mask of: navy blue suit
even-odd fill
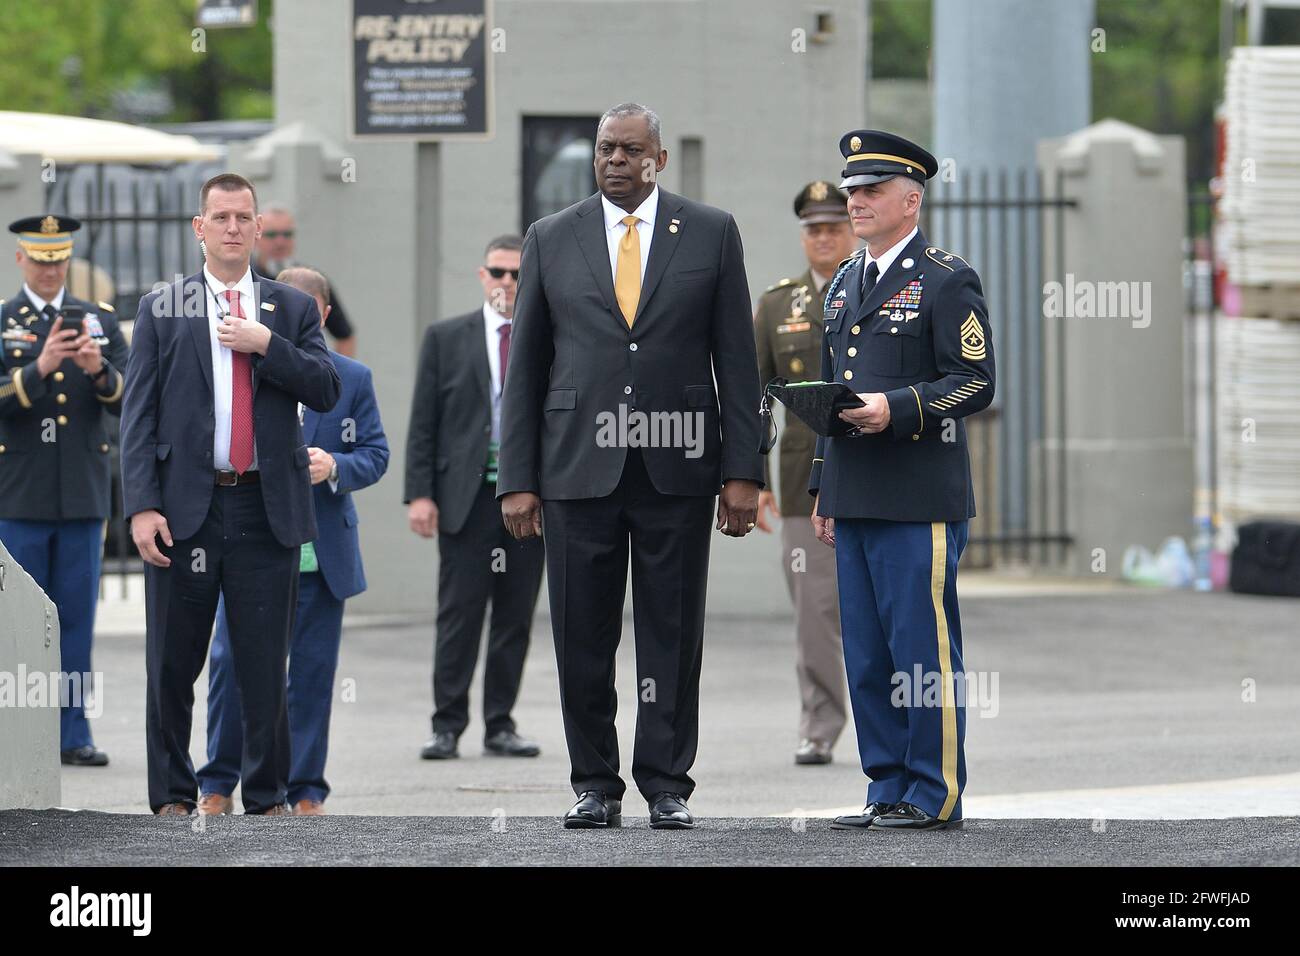
[[[316,301],[294,288],[254,275],[256,304],[245,316],[265,324],[272,332],[266,355],[251,355],[254,436],[258,481],[215,487],[213,362],[204,275],[199,273],[143,297],[135,320],[122,417],[122,467],[125,512],[129,517],[153,508],[165,516],[174,544],[159,546],[172,563],[166,568],[145,565],[148,775],[150,807],[197,804],[197,784],[189,754],[194,685],[206,658],[219,596],[225,596],[244,701],[246,737],[244,803],[248,812],[262,812],[284,802],[289,768],[289,746],[285,696],[285,662],[297,598],[299,545],[317,536],[306,449],[298,416],[298,402],[323,413],[339,400],[340,380],[323,341]]]
[[[343,385],[337,405],[325,415],[308,409],[303,418],[304,442],[332,453],[339,473],[336,488],[327,480],[312,487],[319,535],[313,544],[319,571],[301,574],[295,624],[289,652],[287,701],[290,741],[289,803],[306,799],[324,801],[330,789],[324,777],[333,689],[339,650],[345,599],[366,590],[357,529],[358,517],[351,493],[377,483],[388,468],[389,452],[369,370],[365,365],[335,353],[330,353]],[[243,737],[240,721],[240,694],[234,671],[224,606],[219,608],[210,657],[207,742],[208,763],[198,773],[200,792],[230,795],[239,780]]]

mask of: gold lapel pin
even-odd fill
[[[671,219],[669,229],[669,233],[674,233],[678,232],[678,227],[681,220],[675,219]]]
[[[276,308],[274,304],[269,302],[262,302],[261,305],[261,309],[269,312],[273,312]]]

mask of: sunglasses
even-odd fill
[[[496,267],[485,267],[493,279],[502,279],[508,273],[517,283],[519,276],[519,269],[508,269]]]
[[[295,230],[272,230],[270,231],[264,231],[262,235],[265,238],[271,239],[286,238],[293,238],[295,234]]]

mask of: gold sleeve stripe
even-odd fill
[[[0,399],[6,398],[15,393],[16,389],[12,383],[7,383],[0,386]]]
[[[25,408],[31,408],[32,404],[25,390],[22,379],[23,368],[15,370],[12,378],[12,382],[21,405]]]
[[[120,372],[113,368],[113,373],[116,377],[117,383],[115,390],[111,395],[105,396],[97,393],[96,396],[100,402],[107,403],[111,403],[116,401],[121,397],[124,390],[124,378]]]
[[[922,404],[918,393],[914,386],[907,386],[912,390],[915,397],[918,408],[918,414],[920,417],[920,423],[918,426],[918,432],[924,429],[924,418]]]

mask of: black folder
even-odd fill
[[[856,427],[839,418],[839,413],[844,409],[863,406],[864,402],[847,386],[842,383],[830,383],[818,381],[788,383],[778,377],[768,384],[765,391],[781,402],[793,414],[808,425],[816,434],[826,437],[841,437],[851,433],[857,434]]]

